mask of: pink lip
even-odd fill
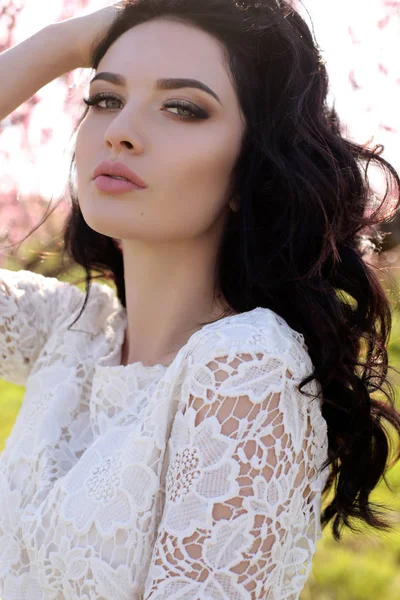
[[[134,184],[140,188],[146,188],[147,184],[134,172],[126,165],[120,162],[110,161],[104,161],[98,165],[94,171],[93,175],[93,179],[95,179],[99,176],[115,176],[124,177]],[[124,181],[112,180],[121,183],[129,183]]]
[[[138,186],[130,181],[126,181],[115,179],[106,175],[98,175],[94,181],[97,188],[102,191],[110,193],[119,194],[135,190],[142,191],[144,188]]]

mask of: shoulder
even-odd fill
[[[19,313],[30,316],[34,315],[42,321],[53,320],[62,311],[62,307],[65,300],[70,294],[71,284],[61,281],[54,277],[46,276],[32,271],[21,269],[17,271],[13,271],[8,269],[0,269],[0,304],[2,317],[13,317]]]
[[[296,379],[305,377],[313,371],[313,365],[303,335],[290,327],[284,318],[268,308],[259,307],[253,310],[228,317],[207,325],[193,336],[189,349],[188,356],[189,362],[200,363],[226,356],[228,360],[233,360],[236,355],[247,354],[257,360],[261,359],[284,363]]]
[[[78,316],[82,312],[81,316],[72,329],[84,330],[86,332],[96,334],[107,330],[110,335],[114,328],[123,322],[125,317],[125,310],[111,286],[102,283],[92,282],[90,286],[90,290],[87,302],[83,311],[82,310],[85,301],[86,291],[79,288],[75,285],[71,285],[68,300],[68,323],[72,323]]]
[[[209,407],[215,406],[215,415],[228,414],[234,405],[242,423],[247,422],[243,415],[252,414],[255,419],[259,411],[275,418],[278,412],[287,430],[291,432],[294,446],[299,450],[304,440],[309,417],[314,430],[312,434],[318,447],[324,447],[326,440],[326,424],[321,413],[321,402],[312,402],[297,389],[298,383],[313,373],[313,366],[303,335],[291,328],[285,320],[270,309],[258,308],[252,311],[227,318],[203,328],[192,345],[187,360],[179,407],[183,415],[188,407],[197,413],[201,412],[203,405]],[[319,395],[320,387],[315,377],[303,387],[303,391],[315,398]],[[203,417],[193,417],[198,422]]]
[[[62,281],[55,277],[48,276],[27,270],[12,271],[7,269],[0,269],[0,304],[2,315],[10,317],[18,313],[18,309],[23,309],[42,313],[49,319],[53,319],[53,324],[59,326],[71,324],[80,313],[84,304],[86,293],[74,283]],[[111,326],[111,328],[124,319],[126,313],[114,291],[109,285],[92,282],[88,299],[81,316],[74,327],[93,333],[97,333]]]
[[[60,289],[66,289],[70,284],[61,281],[54,277],[46,276],[32,271],[21,269],[17,271],[1,268],[0,271],[0,285],[6,292],[10,292],[15,289],[16,290],[37,292],[41,292],[42,294],[51,293]]]

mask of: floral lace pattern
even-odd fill
[[[310,572],[317,541],[321,538],[320,501],[330,468],[317,472],[327,456],[327,430],[319,397],[312,401],[295,387],[313,369],[303,336],[289,327],[281,317],[269,309],[259,308],[206,325],[192,336],[169,366],[119,365],[127,315],[109,286],[93,283],[89,302],[80,320],[68,330],[80,310],[85,295],[74,286],[25,271],[15,272],[0,269],[0,377],[26,386],[25,398],[0,460],[0,597],[4,600],[133,600],[190,599],[197,600],[298,599]],[[319,390],[315,379],[304,390],[317,395]]]

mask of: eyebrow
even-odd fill
[[[167,90],[177,89],[187,87],[196,88],[206,92],[212,96],[222,105],[222,103],[218,95],[210,88],[205,84],[195,79],[181,78],[165,78],[156,80],[156,89]],[[119,86],[126,86],[126,81],[125,77],[117,73],[105,72],[98,73],[91,81],[90,85],[97,80],[103,80]]]

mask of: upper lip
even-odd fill
[[[133,171],[126,165],[120,162],[110,161],[104,161],[98,165],[94,171],[93,176],[93,180],[100,175],[111,175],[124,177],[138,186],[144,188],[148,185]]]

